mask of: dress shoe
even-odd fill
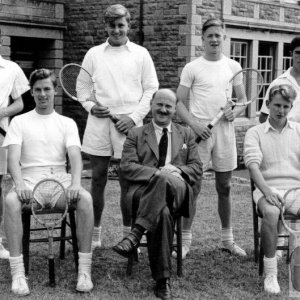
[[[164,278],[166,279],[161,279],[156,281],[155,291],[155,296],[161,299],[166,300],[171,300],[172,298],[170,284],[170,279],[168,278]]]
[[[114,251],[123,256],[128,258],[129,257],[130,257],[135,249],[138,248],[140,241],[140,240],[137,235],[133,232],[130,232],[124,239],[115,246],[113,248]]]

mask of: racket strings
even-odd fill
[[[61,84],[65,91],[71,95],[73,97],[80,99],[84,99],[84,100],[90,97],[90,96],[93,92],[93,81],[90,75],[83,69],[78,65],[69,64],[64,67],[60,73],[60,80]]]
[[[246,105],[253,101],[257,99],[262,89],[263,85],[263,79],[261,75],[257,70],[253,69],[246,69],[236,74],[231,80],[234,87],[232,91],[232,101],[236,102],[236,105]]]
[[[50,180],[46,180],[36,186],[33,195],[34,200],[36,201],[34,209],[37,210],[49,210],[53,209],[58,201],[63,201],[65,196],[64,190],[62,186],[57,182]]]

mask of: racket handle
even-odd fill
[[[50,258],[48,259],[49,271],[49,286],[54,287],[56,285],[55,278],[55,271],[54,262],[54,258]]]
[[[199,136],[198,136],[195,141],[197,142],[195,143],[200,143],[202,140],[203,139]],[[214,126],[210,123],[211,124],[208,124],[207,128],[212,129],[213,127]]]
[[[211,124],[208,124],[207,128],[212,129],[218,122],[222,117],[224,114],[224,110],[220,110],[218,114],[215,117],[210,123]],[[199,135],[196,139],[196,143],[200,143],[202,140],[202,139]]]

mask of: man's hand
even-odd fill
[[[197,136],[201,137],[202,140],[207,140],[212,134],[211,130],[205,125],[201,124],[198,122],[194,122],[191,126]]]
[[[233,122],[235,118],[235,115],[233,110],[231,106],[225,106],[225,108],[223,108],[224,114],[224,119],[230,122]]]
[[[110,117],[110,112],[108,108],[104,106],[97,104],[96,104],[92,107],[91,112],[91,114],[96,117],[99,118],[106,118]]]
[[[184,180],[181,175],[182,171],[178,168],[177,167],[170,164],[165,165],[164,167],[160,168],[160,171],[163,173],[168,173],[173,175],[177,177],[181,180],[184,181]]]
[[[136,124],[134,122],[130,117],[126,116],[121,116],[120,115],[119,120],[115,125],[116,129],[122,133],[125,134],[127,134],[130,129]]]
[[[31,190],[23,183],[19,185],[16,185],[15,190],[19,199],[22,203],[29,204],[30,202],[33,198],[33,194]]]
[[[283,197],[282,197],[277,193],[276,193],[270,189],[270,190],[264,193],[265,198],[267,202],[278,207],[280,209],[283,204],[284,206],[284,201]]]
[[[76,203],[80,200],[80,193],[83,188],[82,187],[80,184],[71,184],[70,186],[66,188],[66,193],[67,199],[69,204]]]

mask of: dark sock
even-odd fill
[[[137,236],[139,240],[141,239],[145,231],[145,228],[144,228],[140,225],[139,224],[135,224],[132,230],[133,233]]]

